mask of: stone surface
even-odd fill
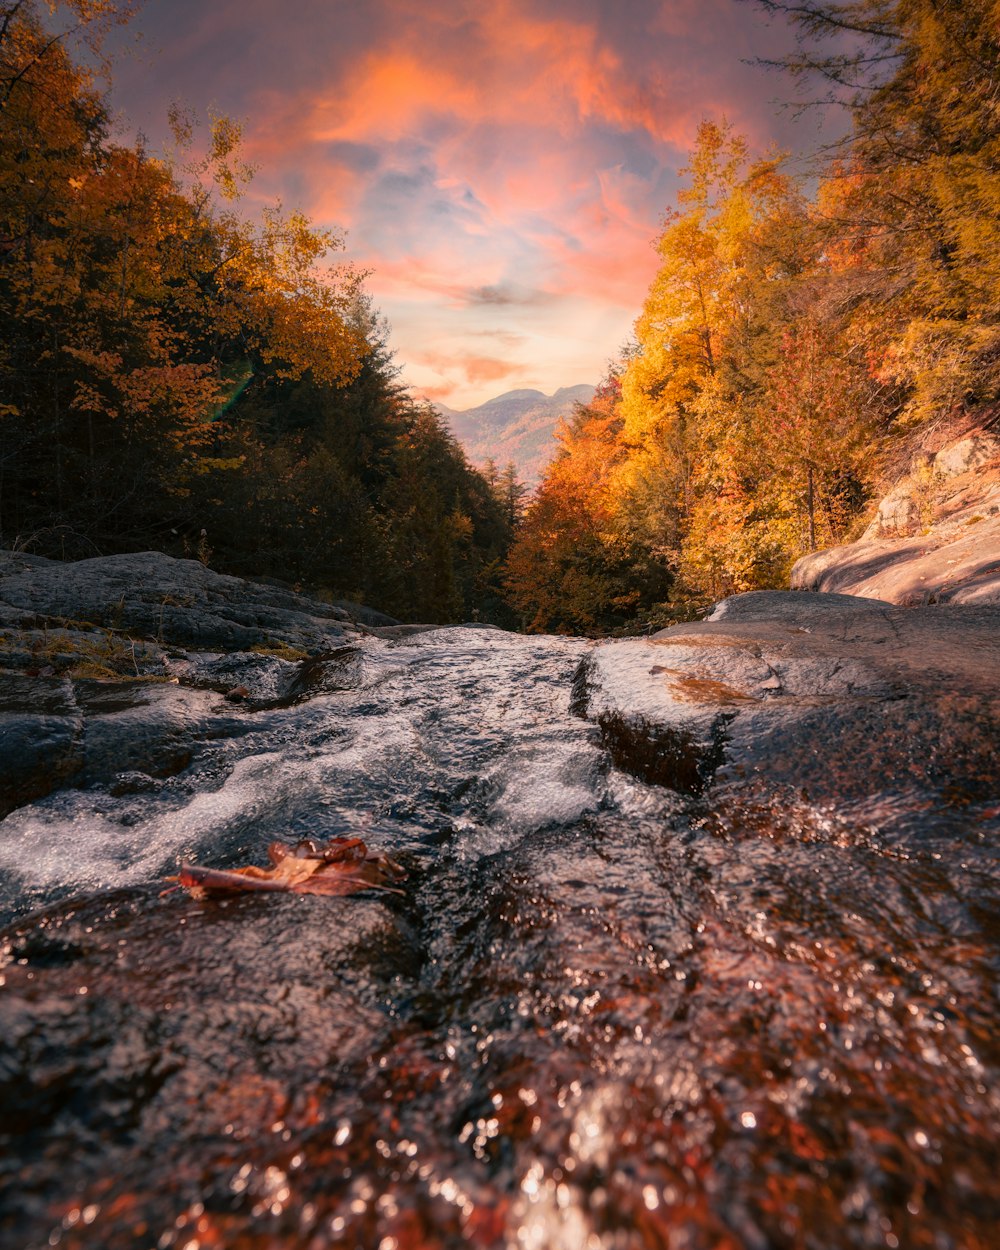
[[[982,499],[949,524],[936,527],[924,535],[909,538],[869,540],[812,553],[796,563],[791,574],[791,589],[835,592],[882,598],[901,605],[1000,603],[1000,515],[993,515],[993,508],[1000,508],[1000,487],[984,514]]]
[[[851,596],[762,591],[722,602],[707,621],[665,629],[649,639],[605,642],[586,659],[577,680],[576,710],[596,722],[618,763],[648,779],[696,795],[723,786],[755,790],[785,788],[813,799],[840,799],[921,789],[962,802],[995,797],[1000,771],[1000,607],[907,609]]]
[[[0,623],[19,624],[32,617],[85,621],[126,631],[164,643],[206,650],[231,651],[278,643],[308,650],[322,650],[340,644],[351,625],[347,612],[288,590],[215,573],[196,561],[174,559],[158,552],[108,556],[66,564],[0,551]]]
[[[948,442],[941,449],[916,455],[911,471],[881,500],[875,517],[860,541],[812,553],[797,562],[790,577],[792,590],[815,590],[881,598],[898,604],[959,603],[1000,603],[1000,436],[982,429]]]
[[[173,775],[187,767],[208,741],[250,733],[253,713],[291,703],[305,694],[341,688],[354,671],[348,662],[360,633],[342,608],[323,604],[278,587],[215,574],[196,561],[177,560],[154,552],[65,563],[0,551],[0,816],[64,786],[87,786],[130,773],[148,779]],[[390,623],[393,618],[373,613],[370,620]]]
[[[709,620],[638,641],[599,643],[461,628],[360,638],[310,657],[119,647],[99,629],[12,630],[6,705],[16,725],[31,715],[61,789],[0,821],[0,892],[12,921],[0,935],[0,1244],[72,1250],[199,1247],[282,1250],[396,1246],[399,1250],[822,1246],[885,1250],[888,1235],[908,1250],[993,1250],[1000,1204],[994,1159],[1000,1132],[998,989],[997,608],[903,609],[850,596],[765,593],[724,601]],[[185,860],[223,868],[264,862],[269,841],[354,834],[400,861],[409,874],[399,895],[329,899],[270,894],[196,898],[164,881]],[[82,654],[120,667],[128,681],[72,677]],[[190,768],[168,773],[186,740],[197,754]]]
[[[0,671],[0,817],[22,803],[38,798],[63,785],[72,783],[83,770],[83,752],[81,738],[83,717],[76,703],[71,681],[54,677],[30,676]]]

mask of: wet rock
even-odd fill
[[[14,1245],[58,1243],[73,1250],[198,1242],[255,1249],[396,1244],[409,1250],[603,1245],[658,1250],[678,1237],[690,1247],[813,1245],[884,1249],[887,1222],[904,1245],[987,1250],[995,1233],[996,1195],[992,1165],[999,1054],[990,1010],[995,948],[981,904],[996,897],[996,875],[872,850],[829,840],[798,844],[776,823],[767,837],[741,823],[709,829],[618,817],[565,831],[551,829],[474,864],[444,857],[417,883],[403,914],[379,901],[245,897],[222,903],[144,891],[76,901],[23,920],[0,936],[0,1093],[7,1113],[0,1126],[3,1231]]]
[[[155,552],[64,563],[8,552],[0,555],[0,815],[68,785],[90,785],[130,771],[160,779],[187,769],[206,740],[237,735],[251,728],[236,712],[253,713],[279,707],[319,690],[344,688],[345,656],[356,653],[342,642],[359,635],[343,609],[304,598],[281,586],[266,586],[216,574],[194,561],[179,561]],[[226,696],[233,708],[211,696]]]
[[[352,689],[359,685],[363,675],[364,653],[361,647],[348,645],[309,658],[297,667],[294,677],[283,693],[281,698],[289,702],[323,693],[330,693]]]
[[[434,630],[437,626],[430,624],[412,623],[414,624],[400,624],[370,627],[367,632],[377,637],[389,640],[403,639]]]
[[[241,651],[223,655],[191,653],[170,657],[167,662],[170,672],[185,685],[202,690],[214,691],[236,701],[243,700],[263,705],[273,703],[285,698],[297,679],[303,664],[302,658],[291,659],[281,655],[270,655]]]
[[[0,957],[5,977],[0,1002],[0,1141],[48,1140],[46,1152],[1,1153],[2,1226],[18,1245],[27,1230],[57,1225],[83,1193],[107,1192],[110,1177],[122,1202],[102,1220],[110,1244],[122,1244],[135,1234],[126,1195],[143,1190],[152,1170],[170,1181],[158,1200],[144,1203],[143,1219],[167,1227],[175,1223],[178,1197],[187,1192],[193,1201],[207,1181],[216,1210],[251,1208],[265,1195],[264,1177],[233,1186],[249,1144],[260,1143],[287,1175],[282,1136],[287,1124],[302,1132],[323,1102],[323,1087],[343,1065],[363,1066],[391,1025],[381,1003],[387,974],[408,961],[405,938],[382,903],[357,898],[346,905],[298,898],[199,903],[179,892],[161,899],[120,895],[37,916],[28,928],[9,930]],[[155,1162],[133,1149],[139,1139],[156,1144]],[[193,1154],[184,1143],[199,1142]]]
[[[55,679],[0,672],[0,816],[67,786],[85,786],[110,780],[120,773],[138,772],[154,779],[183,771],[208,740],[238,736],[252,729],[252,722],[235,715],[212,693],[186,689],[170,683],[126,680]]]
[[[122,772],[140,772],[155,778],[169,776],[188,768],[196,752],[206,740],[239,736],[251,729],[248,721],[229,712],[214,695],[165,683],[77,681],[76,698],[82,717],[82,764],[79,781],[85,784],[104,781]]]
[[[593,650],[578,681],[577,711],[597,723],[617,762],[637,775],[688,793],[701,793],[711,784],[785,789],[815,798],[843,798],[922,788],[966,802],[991,796],[1000,772],[1000,607],[900,609],[884,603],[847,596],[762,592],[724,601],[707,621],[663,630],[650,639],[607,642]]]
[[[63,792],[7,817],[0,833],[1,884],[16,920],[0,933],[0,1242],[62,1250],[240,1246],[241,1250],[886,1247],[888,1232],[906,1250],[993,1250],[1000,1207],[994,1146],[1000,1133],[1000,1047],[996,1029],[1000,816],[993,761],[983,795],[948,787],[946,767],[966,783],[976,720],[981,745],[992,748],[997,725],[975,700],[996,689],[996,619],[993,610],[907,612],[865,600],[795,594],[738,597],[711,619],[641,643],[608,643],[443,629],[402,638],[367,638],[302,661],[282,703],[230,705],[213,689],[147,684],[147,693],[99,681],[72,688],[85,739],[91,725],[147,714],[168,733],[189,717],[201,755],[181,776],[156,779],[133,767],[107,784]],[[338,900],[257,893],[226,900],[163,892],[180,859],[220,867],[263,862],[267,841],[352,833],[400,858],[410,872],[404,897]],[[655,785],[613,767],[600,728],[570,713],[603,717],[607,744],[636,773],[633,723],[644,722],[643,768]],[[237,683],[243,660],[168,656]],[[199,739],[218,722],[252,727],[245,741]],[[802,799],[803,777],[829,800]],[[658,733],[679,747],[665,762]]]
[[[29,677],[22,674],[0,673],[0,816],[61,786],[71,784],[80,777],[84,763],[82,736],[83,716],[76,702],[71,682],[51,677]]]

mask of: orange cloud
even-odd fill
[[[470,383],[491,382],[514,375],[522,371],[522,366],[495,358],[483,356],[476,357],[470,356],[458,362],[466,378]]]
[[[213,103],[245,120],[249,156],[261,169],[250,203],[280,197],[322,223],[347,227],[349,257],[374,271],[368,285],[376,304],[388,315],[410,379],[426,393],[460,396],[466,406],[486,396],[471,393],[509,379],[550,390],[564,383],[594,380],[640,308],[657,260],[650,245],[676,188],[676,171],[703,115],[729,113],[755,140],[767,140],[766,79],[756,89],[738,56],[752,56],[753,7],[721,0],[386,0],[339,6],[324,0],[298,0],[295,22],[276,16],[273,0],[172,1],[146,10],[171,42],[170,77],[188,75],[174,90],[191,99],[191,87],[211,83]]]
[[[446,37],[438,39],[443,23],[434,6],[421,6],[420,21],[402,21],[398,31],[358,58],[328,90],[304,90],[273,115],[267,138],[258,131],[256,141],[260,155],[279,154],[300,143],[323,144],[338,140],[392,143],[423,134],[436,118],[454,126],[465,136],[481,125],[497,128],[520,126],[571,136],[585,124],[599,122],[620,130],[641,129],[660,142],[685,144],[697,119],[686,93],[678,90],[662,72],[644,78],[584,20],[538,16],[533,5],[515,0],[489,1],[464,8],[467,18],[458,32],[445,25]],[[399,16],[414,18],[415,9],[396,5]]]
[[[381,0],[392,15],[378,43],[356,57],[331,86],[268,102],[269,124],[254,133],[252,154],[262,165],[296,156],[308,175],[307,207],[316,218],[346,224],[352,256],[375,269],[372,285],[377,297],[464,306],[475,288],[486,294],[528,288],[552,294],[574,289],[624,307],[643,289],[631,275],[649,273],[649,245],[666,202],[656,200],[650,178],[625,173],[610,136],[624,134],[662,153],[684,150],[705,110],[704,95],[691,92],[683,62],[644,70],[645,53],[631,60],[623,50],[653,22],[658,6],[637,22],[627,8],[619,17],[621,42],[603,36],[593,18],[597,5],[546,13],[534,0],[482,0],[443,5],[430,0]],[[671,6],[671,36],[722,0],[684,0]],[[382,163],[377,171],[361,169],[341,155],[344,150],[378,149]],[[392,177],[414,175],[426,169],[426,184],[392,202]],[[604,152],[597,151],[594,129],[602,127]]]
[[[443,376],[459,374],[469,383],[495,382],[501,379],[523,375],[524,368],[521,363],[492,356],[467,353],[445,353],[425,351],[411,358],[410,364],[426,367]]]

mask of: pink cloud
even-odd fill
[[[464,403],[476,402],[469,392],[510,379],[537,386],[557,368],[569,371],[563,382],[592,380],[619,343],[596,337],[617,335],[638,311],[656,264],[651,244],[676,185],[676,171],[702,117],[727,113],[760,144],[774,133],[765,101],[775,88],[738,61],[752,52],[753,7],[722,0],[367,0],[364,5],[331,5],[328,0],[298,0],[293,17],[268,1],[149,0],[140,21],[159,22],[170,75],[184,82],[170,93],[244,117],[249,156],[261,169],[250,203],[280,196],[322,223],[347,227],[349,256],[374,271],[368,286],[390,317],[420,389],[458,388]],[[473,344],[474,335],[519,335],[518,361],[506,360],[503,342]],[[132,98],[151,98],[161,85],[135,78]]]
[[[461,350],[441,352],[431,350],[413,353],[407,361],[415,388],[426,398],[444,401],[452,400],[462,407],[475,406],[477,393],[484,387],[489,394],[524,383],[526,373],[531,374],[522,362],[501,357]]]

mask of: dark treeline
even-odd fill
[[[221,571],[274,577],[324,593],[371,603],[405,619],[507,619],[499,588],[502,563],[514,529],[508,488],[475,472],[431,408],[414,401],[397,383],[385,333],[362,291],[363,276],[346,264],[317,268],[342,242],[335,232],[318,230],[299,214],[270,210],[254,221],[239,213],[240,191],[250,172],[240,163],[238,127],[218,117],[200,143],[188,117],[171,117],[177,155],[170,161],[114,139],[106,101],[84,64],[100,64],[101,37],[129,14],[110,0],[74,0],[60,9],[75,22],[76,53],[46,25],[31,0],[0,3],[0,544],[62,558],[153,548],[204,559]]]
[[[510,557],[509,590],[530,629],[593,633],[670,620],[726,594],[785,585],[792,562],[805,552],[859,536],[878,492],[909,464],[910,454],[933,424],[991,420],[1000,394],[1000,32],[996,0],[763,0],[763,7],[798,30],[800,49],[779,67],[798,77],[815,98],[849,108],[853,128],[805,189],[778,154],[757,159],[730,125],[704,122],[687,165],[685,188],[665,218],[657,246],[660,264],[635,329],[635,342],[612,368],[597,397],[562,433],[560,450],[526,517]]]

